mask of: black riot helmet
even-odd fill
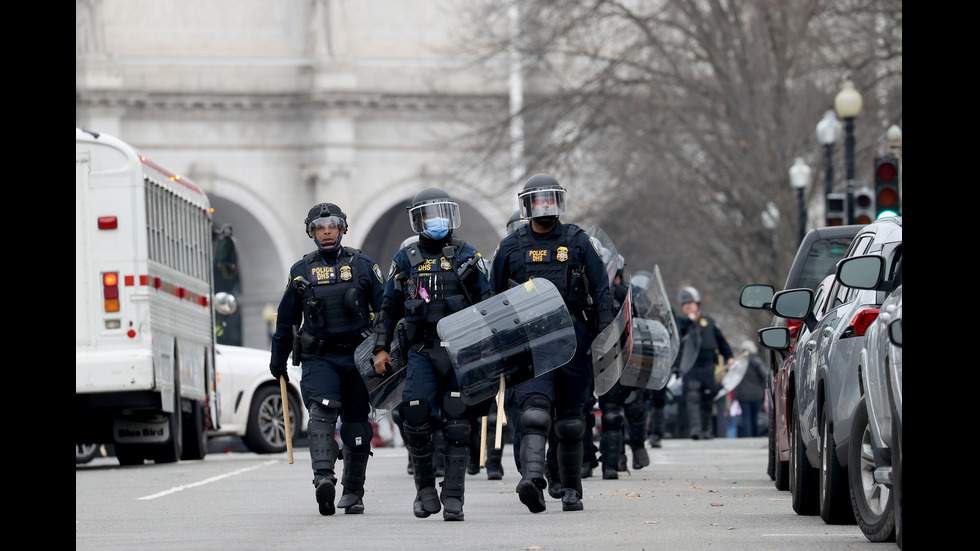
[[[518,195],[518,201],[521,216],[526,219],[543,219],[546,225],[553,225],[559,215],[563,214],[566,210],[565,189],[560,186],[555,178],[546,174],[536,174],[527,180],[522,190]]]
[[[521,215],[521,210],[516,210],[511,216],[507,223],[505,227],[507,234],[513,233],[516,229],[522,225],[526,224],[527,222]]]
[[[701,301],[701,296],[697,289],[691,286],[687,286],[681,290],[678,296],[678,302],[682,305],[685,303],[692,302],[697,303],[700,307]]]
[[[431,187],[424,189],[416,194],[411,204],[407,209],[409,214],[412,231],[420,234],[424,233],[437,240],[446,235],[448,231],[460,227],[461,221],[459,204],[452,200],[446,192],[438,188]]]
[[[314,237],[315,229],[318,225],[324,224],[337,226],[346,231],[348,226],[346,214],[337,205],[330,203],[320,203],[311,208],[304,222],[305,229],[309,237]]]

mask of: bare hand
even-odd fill
[[[390,355],[387,351],[382,350],[375,355],[374,366],[375,370],[378,375],[383,375],[386,373],[389,366],[393,365]]]

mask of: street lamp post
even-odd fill
[[[854,199],[853,194],[854,182],[854,152],[855,148],[854,131],[854,120],[860,112],[863,104],[862,96],[855,88],[853,82],[849,80],[844,82],[842,88],[835,98],[834,104],[837,116],[844,120],[845,138],[845,160],[847,195],[847,216],[849,225],[854,223]]]
[[[805,235],[806,219],[806,212],[804,194],[805,187],[810,183],[812,174],[811,170],[802,157],[797,157],[793,165],[789,170],[789,175],[791,186],[797,190],[798,196],[799,222],[799,241],[801,245]]]
[[[824,196],[825,218],[827,221],[827,225],[830,225],[827,215],[830,211],[828,200],[830,195],[833,191],[833,152],[836,141],[838,140],[842,131],[842,126],[833,110],[828,109],[816,127],[816,132],[818,140],[823,146],[824,150]]]

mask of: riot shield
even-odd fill
[[[687,373],[693,366],[699,354],[701,339],[700,331],[696,330],[689,331],[681,340],[680,345],[679,370],[682,375]]]
[[[634,312],[636,317],[647,319],[660,323],[666,331],[669,344],[669,354],[673,362],[676,358],[681,347],[679,333],[658,265],[655,265],[653,272],[640,271],[630,277],[631,293],[634,303]]]
[[[615,274],[619,269],[623,267],[620,263],[621,258],[615,245],[607,234],[602,229],[597,226],[592,226],[586,230],[586,234],[592,239],[594,244],[598,244],[597,248],[604,264],[609,284],[612,285]]]
[[[619,379],[628,362],[633,349],[633,339],[632,308],[631,293],[627,293],[625,301],[611,324],[604,329],[592,342],[591,348],[594,376],[594,387],[597,395],[601,396],[608,392]]]
[[[396,338],[392,344],[390,354],[393,364],[384,375],[378,375],[374,368],[374,354],[375,337],[368,336],[355,350],[355,364],[368,389],[370,403],[372,407],[371,414],[372,420],[378,422],[383,418],[402,401],[402,394],[407,378],[407,367],[404,362],[400,347],[400,341]]]
[[[744,377],[747,371],[749,364],[749,360],[748,353],[744,352],[737,356],[731,365],[727,366],[727,370],[720,384],[720,388],[715,398],[716,400],[731,391],[735,389]]]
[[[576,338],[572,320],[561,294],[549,280],[534,278],[526,282],[442,319],[437,323],[437,332],[454,367],[464,402],[471,405],[490,399],[500,390],[500,376],[504,377],[506,387],[511,387],[557,368],[571,360],[576,350]]]
[[[623,386],[656,390],[662,389],[667,383],[676,354],[676,347],[672,349],[669,332],[661,322],[642,318],[633,318],[633,342],[632,351],[620,378],[620,382]]]

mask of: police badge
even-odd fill
[[[352,277],[352,272],[350,266],[342,266],[340,269],[340,279],[344,281],[349,281]]]
[[[441,257],[440,262],[440,268],[443,270],[448,270],[452,269],[452,266],[450,262],[445,257]]]
[[[557,249],[556,257],[558,261],[563,262],[567,261],[569,257],[568,254],[568,248],[563,246],[562,246]]]

